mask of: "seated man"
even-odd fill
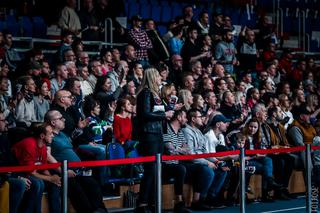
[[[19,165],[30,166],[36,165],[47,164],[47,149],[46,144],[51,143],[53,136],[52,127],[44,124],[38,124],[34,129],[34,136],[26,138],[21,141],[17,143],[13,146],[12,150],[15,156],[18,161]],[[31,172],[24,175],[31,181],[31,186],[35,186],[38,188],[38,192],[34,193],[30,191],[26,197],[27,197],[37,203],[34,207],[31,203],[26,203],[26,207],[23,208],[24,212],[41,212],[41,206],[42,194],[44,190],[45,184],[47,189],[49,197],[49,206],[50,212],[61,213],[60,189],[61,183],[61,179],[57,174],[52,175],[48,170],[35,170]]]
[[[200,177],[207,177],[206,179],[202,179],[203,182],[207,182],[208,186],[207,189],[202,191],[201,196],[204,196],[208,205],[216,207],[219,206],[221,207],[221,204],[217,202],[217,198],[221,190],[226,178],[227,173],[223,167],[225,163],[215,158],[199,158],[192,160],[192,163],[199,164],[205,168],[205,173]],[[188,110],[188,119],[189,123],[186,127],[182,129],[188,145],[190,148],[191,154],[201,154],[208,153],[207,146],[208,140],[199,129],[203,126],[203,117],[199,111],[195,109]]]
[[[82,176],[80,173],[76,174],[76,170],[68,170],[68,188],[69,196],[72,204],[77,211],[85,213],[90,212],[107,212],[104,206],[103,201],[101,188],[94,178],[86,176]],[[65,121],[60,112],[55,110],[51,110],[46,113],[45,117],[45,121],[53,130],[54,137],[53,138],[52,143],[49,144],[48,155],[49,153],[52,162],[57,161],[61,162],[65,160],[69,162],[77,162],[81,161],[77,154],[74,151],[71,142],[70,138],[65,135],[61,130],[63,130],[65,126]]]
[[[0,192],[0,203],[1,203],[2,198],[9,199],[9,206],[10,212],[16,213],[18,209],[26,191],[29,193],[36,194],[38,190],[35,185],[31,185],[30,179],[24,177],[20,177],[15,173],[10,174],[4,173],[0,173],[0,190],[7,191],[3,188],[7,186],[9,187],[8,192],[9,190],[9,198]],[[0,166],[8,166],[13,165],[13,159],[10,148],[10,143],[7,132],[8,130],[7,126],[8,124],[3,113],[0,113],[0,154],[1,152],[0,159]],[[35,206],[34,200],[29,200],[29,196],[25,196],[25,202]],[[0,205],[0,211],[2,210]],[[6,183],[7,180],[9,184]]]

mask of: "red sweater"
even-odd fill
[[[122,144],[124,144],[127,140],[131,140],[132,134],[132,126],[131,119],[129,118],[123,118],[117,115],[114,116],[113,129],[114,135],[116,140]]]

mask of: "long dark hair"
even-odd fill
[[[97,81],[96,86],[95,84],[94,95],[95,95],[100,92],[103,91],[103,86],[109,77],[107,76],[102,76],[98,78]]]
[[[130,100],[124,97],[122,98],[121,98],[117,101],[117,105],[115,110],[115,114],[118,114],[122,112],[122,107],[124,107],[127,101],[128,101]]]
[[[249,120],[245,126],[243,130],[243,134],[248,138],[249,134],[249,127],[250,123],[253,123],[254,122],[258,124],[258,129],[256,133],[252,136],[253,138],[253,142],[255,149],[259,148],[261,144],[261,139],[260,128],[260,124],[257,118],[253,118]],[[247,140],[245,147],[248,148],[249,148],[249,145]]]

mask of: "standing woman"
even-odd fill
[[[139,142],[138,149],[140,154],[144,156],[152,156],[158,153],[163,153],[163,122],[167,119],[171,118],[173,114],[173,111],[169,111],[165,112],[165,109],[160,98],[160,93],[159,88],[161,84],[161,77],[155,68],[149,68],[145,70],[143,79],[137,95],[137,113]],[[144,168],[144,174],[140,186],[140,191],[139,204],[135,211],[136,212],[150,212],[148,205],[154,203],[155,171],[155,162],[150,163],[145,163]]]

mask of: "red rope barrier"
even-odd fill
[[[75,162],[69,162],[68,165],[69,168],[82,167],[88,167],[105,166],[116,165],[125,164],[129,164],[147,162],[151,162],[155,161],[155,156],[147,156],[147,157],[129,158],[122,159],[106,160],[91,161]]]
[[[320,146],[311,146],[311,150],[320,150]]]
[[[287,153],[300,151],[304,151],[306,148],[303,146],[298,146],[300,147],[286,148],[272,149],[268,149],[252,150],[245,150],[245,154],[248,155],[264,154],[268,154],[283,153]]]
[[[235,151],[230,151],[214,153],[202,154],[184,155],[171,155],[173,156],[164,155],[162,158],[162,160],[166,161],[171,160],[190,160],[198,158],[203,158],[220,157],[234,155],[239,155],[240,153],[240,151],[238,150],[233,150]]]
[[[91,161],[73,162],[69,162],[68,165],[69,168],[82,167],[88,167],[105,166],[125,164],[141,163],[146,162],[151,162],[155,161],[155,156],[148,156],[146,157],[131,158],[108,160]],[[198,158],[202,158],[219,157],[234,155],[239,155],[240,151],[236,150],[230,151],[214,153],[203,154],[183,155],[176,155],[170,156],[164,155],[161,159],[165,161],[172,160],[190,160]],[[0,169],[0,173],[15,172],[28,172],[36,170],[54,169],[60,167],[62,163],[55,163],[53,164],[36,165],[28,166],[24,166],[2,167]],[[246,155],[264,154],[285,153],[303,151],[306,149],[303,145],[299,147],[287,148],[274,149],[260,150],[245,150]],[[312,146],[312,150],[320,150],[320,146]]]

